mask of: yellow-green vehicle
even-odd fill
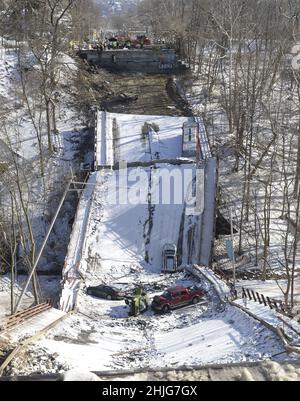
[[[130,316],[137,316],[149,309],[150,302],[147,293],[141,288],[136,288],[134,296],[126,298],[125,303],[130,306],[129,315]]]

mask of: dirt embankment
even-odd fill
[[[78,77],[78,88],[82,94],[80,102],[85,102],[87,107],[93,105],[109,112],[135,114],[161,115],[178,116],[187,116],[191,113],[187,106],[176,92],[172,83],[172,76],[164,74],[123,73],[114,73],[82,63],[82,67]],[[82,107],[82,110],[86,108]]]

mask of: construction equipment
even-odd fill
[[[133,316],[135,317],[148,310],[150,303],[148,296],[146,292],[143,288],[140,287],[136,288],[135,293],[132,297],[126,297],[125,302],[126,304],[130,306],[129,315],[129,316]]]

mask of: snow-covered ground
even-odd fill
[[[11,306],[11,296],[10,292],[11,288],[11,284],[10,277],[6,276],[0,276],[0,320],[1,320],[8,315],[9,315]],[[31,306],[34,300],[33,296],[30,292],[26,292],[24,298],[23,305],[21,305],[25,308]],[[19,285],[15,285],[14,294],[15,296],[19,296],[20,292],[21,292],[21,288]],[[20,283],[24,285],[24,281]]]
[[[266,360],[283,361],[287,356],[284,347],[277,335],[236,307],[228,305],[222,305],[216,296],[216,289],[212,282],[212,273],[206,272],[209,279],[199,276],[202,287],[206,291],[208,303],[190,306],[164,315],[156,315],[151,310],[136,318],[128,318],[128,307],[124,301],[108,301],[88,296],[83,287],[79,290],[77,305],[77,313],[69,316],[48,333],[46,337],[34,343],[29,349],[30,358],[20,365],[20,357],[13,361],[9,371],[27,374],[39,370],[45,373],[56,373],[75,368],[83,372],[94,371],[109,371],[145,369],[176,368],[184,366],[197,366],[213,364],[229,364],[238,362],[242,363]],[[162,292],[164,288],[173,285],[191,285],[195,279],[185,273],[178,273],[174,275],[165,275],[136,271],[128,271],[124,268],[119,270],[119,279],[115,271],[111,278],[113,283],[129,287],[141,282],[148,290],[150,297]],[[276,319],[270,310],[255,310],[248,304],[249,309],[273,325]],[[91,275],[86,284],[97,283]],[[18,333],[14,333],[11,338],[18,339]]]
[[[282,329],[285,334],[289,337],[291,342],[299,347],[300,343],[300,324],[294,319],[290,319],[271,309],[270,308],[256,302],[243,299],[234,300],[234,304],[238,305],[249,311],[258,318],[270,325],[274,328],[278,328]]]
[[[55,355],[58,366],[64,365],[70,369],[80,369],[84,371],[101,371],[146,368],[174,368],[185,365],[200,365],[212,363],[216,364],[262,360],[270,358],[281,360],[285,355],[283,346],[276,335],[235,307],[229,306],[222,307],[212,294],[216,290],[203,278],[202,285],[208,293],[209,305],[195,305],[164,315],[156,315],[150,311],[136,318],[127,318],[128,308],[123,301],[113,302],[87,296],[84,290],[80,290],[77,314],[69,317],[50,332],[47,337],[36,344],[31,351],[33,361],[38,359],[37,349],[42,349],[45,354]],[[177,276],[139,275],[123,277],[122,281],[128,281],[137,276],[144,282],[148,281],[157,285],[150,293],[151,297],[159,292],[157,289],[159,285],[163,287],[174,283],[187,285],[192,283],[193,279],[180,272]]]
[[[237,284],[237,288],[240,289],[243,287],[246,289],[251,289],[259,293],[274,299],[279,300],[284,300],[284,295],[282,291],[286,291],[286,284],[287,286],[286,280],[280,279],[282,280],[268,280],[264,281],[256,280],[238,280]],[[295,299],[297,303],[300,303],[300,281],[297,279],[295,287]]]
[[[11,87],[15,74],[16,55],[15,52],[11,52],[5,53],[4,52],[0,45],[0,97],[4,99],[8,99],[11,100],[12,98]]]
[[[269,105],[270,109],[281,115],[283,134],[278,135],[275,145],[264,156],[260,166],[255,172],[251,184],[249,221],[244,224],[240,225],[241,217],[245,210],[242,205],[245,178],[244,163],[244,154],[241,155],[239,172],[234,171],[236,156],[234,149],[235,139],[230,133],[228,118],[223,103],[224,92],[228,91],[229,83],[229,76],[223,73],[219,73],[216,78],[216,82],[209,97],[208,85],[204,84],[208,78],[207,71],[209,60],[204,58],[202,72],[187,91],[186,97],[196,114],[205,116],[206,127],[211,144],[218,153],[219,159],[220,213],[230,222],[230,208],[232,209],[234,226],[238,231],[241,227],[241,256],[238,255],[239,243],[239,231],[234,237],[237,273],[239,277],[238,287],[250,288],[265,295],[280,299],[284,299],[281,289],[286,290],[285,269],[286,257],[291,270],[294,234],[294,229],[287,221],[284,216],[287,210],[283,211],[285,179],[283,174],[284,162],[280,155],[275,155],[274,165],[269,164],[273,155],[286,152],[285,158],[289,179],[292,179],[295,168],[296,154],[292,154],[297,148],[294,134],[294,130],[298,120],[298,97],[296,91],[290,89],[288,81],[281,77],[272,85],[272,96],[265,100]],[[255,166],[270,138],[274,121],[264,114],[259,104],[254,117],[254,125],[256,132],[252,150],[253,154],[251,169]],[[267,251],[266,265],[269,281],[248,280],[254,270],[257,279],[264,266],[264,236],[263,232],[265,205],[265,183],[271,177],[272,181],[271,196],[270,225],[268,229],[270,236],[270,244]],[[226,241],[231,238],[224,236],[215,242],[215,266],[232,275],[232,263],[227,256]],[[299,246],[295,259],[295,299],[296,305],[295,310],[299,309],[300,298],[299,294],[300,276],[299,271],[300,261]],[[291,218],[295,218],[295,202],[291,200]],[[255,224],[259,236],[256,250],[255,235]],[[288,231],[287,241],[287,253],[284,252],[285,238]],[[292,144],[290,149],[285,145],[285,141]],[[289,182],[290,193],[294,184]],[[243,146],[247,146],[246,142],[243,138]],[[245,138],[247,133],[247,128],[244,133]],[[256,255],[259,260],[256,264]],[[292,193],[288,195],[292,199]]]
[[[8,275],[0,276],[0,321],[6,316],[10,315],[11,299],[11,283],[9,274]],[[57,299],[59,294],[60,288],[60,278],[57,276],[40,276],[39,281],[41,289],[41,293],[44,299]],[[21,309],[24,309],[34,304],[34,297],[32,291],[31,285],[29,285],[28,290],[25,292],[23,301],[21,305]],[[21,291],[25,284],[28,276],[19,276],[14,286],[14,294],[15,300],[20,295]]]

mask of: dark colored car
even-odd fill
[[[205,292],[199,287],[195,286],[191,287],[178,286],[172,287],[166,290],[162,295],[154,297],[151,307],[156,311],[166,313],[171,310],[192,304],[196,304],[205,296]]]
[[[86,291],[88,295],[91,295],[96,297],[103,298],[109,300],[120,300],[124,299],[126,295],[125,292],[117,288],[112,286],[102,285],[97,285],[99,286],[92,287],[88,287]]]

